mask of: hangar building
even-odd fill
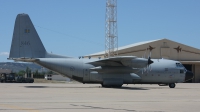
[[[125,46],[121,47],[118,48],[118,55],[121,56],[130,56],[145,57],[147,58],[151,50],[151,58],[158,59],[163,59],[161,58],[175,60],[179,61],[184,65],[186,69],[192,71],[194,74],[195,75],[193,80],[190,81],[196,83],[200,82],[200,49],[194,48],[171,40],[165,39],[159,39],[157,40],[156,40],[141,42]],[[104,58],[105,51],[101,52],[91,54],[84,57],[100,58]]]

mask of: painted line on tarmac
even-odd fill
[[[30,112],[39,112],[39,110],[32,109],[30,108],[26,108],[18,106],[7,104],[0,104],[0,106],[7,108],[16,110],[20,110]]]

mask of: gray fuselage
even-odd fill
[[[39,58],[39,61],[35,62],[38,64],[65,76],[73,79],[83,83],[103,83],[104,80],[110,79],[119,80],[123,82],[123,84],[135,84],[140,83],[145,84],[143,83],[152,84],[164,84],[173,83],[184,82],[186,70],[183,66],[177,66],[176,63],[180,63],[178,61],[159,59],[151,59],[155,62],[148,67],[140,68],[140,69],[128,67],[120,66],[115,66],[111,68],[105,66],[98,71],[98,70],[93,71],[91,68],[95,68],[96,67],[90,64],[86,64],[89,62],[99,60],[97,59],[89,59],[61,58]],[[129,72],[132,71],[131,73]]]

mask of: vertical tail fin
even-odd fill
[[[9,58],[23,58],[21,57],[28,58],[44,58],[46,53],[46,51],[36,31],[36,30],[33,25],[28,15],[29,14],[18,14],[15,21],[15,25],[13,34],[12,41]]]

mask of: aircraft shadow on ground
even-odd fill
[[[67,87],[63,86],[62,87],[56,86],[23,86],[26,88],[100,88],[98,87],[71,87],[65,86]]]
[[[23,86],[26,88],[50,88],[47,86]]]
[[[148,90],[150,89],[136,87],[123,87],[119,88],[111,88],[113,89],[117,89],[130,90]]]
[[[63,86],[61,87],[47,86],[23,86],[26,88],[92,88],[90,89],[95,88],[102,88],[101,86],[97,86],[83,87],[66,87],[68,86],[64,87]],[[146,88],[132,87],[122,87],[120,88],[109,88],[112,89],[117,89],[130,90],[150,90]]]

